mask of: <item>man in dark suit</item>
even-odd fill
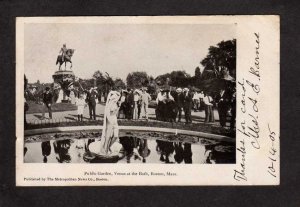
[[[188,88],[185,88],[183,91],[183,107],[185,115],[186,123],[192,123],[191,115],[192,103],[193,105],[192,97],[191,93],[190,93]]]
[[[128,97],[128,101],[127,105],[128,103],[127,112],[127,119],[131,120],[132,118],[133,120],[134,103],[134,96],[133,91],[132,89],[128,89],[129,93],[127,97]]]
[[[181,88],[177,88],[176,91],[176,93],[174,93],[174,100],[177,106],[178,116],[178,122],[181,122],[181,117],[182,113],[183,103],[184,96],[182,92],[182,89]]]
[[[92,119],[96,120],[96,105],[97,93],[95,89],[93,88],[92,87],[88,93],[87,92],[87,97],[86,102],[88,103],[89,109],[90,119]]]
[[[226,126],[227,112],[229,108],[229,104],[230,100],[228,93],[226,90],[221,90],[219,94],[217,95],[216,100],[218,103],[218,109],[220,125],[223,127],[225,127]]]
[[[43,94],[43,102],[47,108],[49,113],[49,118],[52,119],[52,102],[53,96],[51,92],[50,93],[50,88],[48,87],[46,87],[45,92]],[[44,111],[42,117],[44,118]]]

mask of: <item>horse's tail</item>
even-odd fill
[[[60,55],[57,56],[56,65],[60,62]]]

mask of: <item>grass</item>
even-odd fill
[[[214,126],[210,124],[200,123],[185,124],[183,123],[174,123],[158,121],[134,121],[130,120],[120,119],[118,122],[119,126],[144,126],[162,128],[170,128],[194,131],[198,131],[215,134],[223,135],[231,137],[235,137],[235,131],[232,131],[228,129],[220,127],[221,126]],[[27,130],[31,129],[46,128],[56,127],[77,126],[102,125],[103,125],[103,121],[102,120],[98,120],[94,121],[92,120],[90,121],[78,122],[74,121],[70,122],[52,123],[47,123],[35,125],[36,124],[29,124],[24,128]]]
[[[52,112],[69,111],[77,110],[77,106],[70,103],[55,103],[53,104],[52,105]],[[39,113],[43,113],[41,112],[45,111],[46,106],[29,101],[30,102],[27,102],[29,106],[29,111],[28,109],[27,114]]]

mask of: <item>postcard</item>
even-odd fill
[[[160,16],[76,17],[16,17],[16,186],[188,186],[217,185],[280,185],[280,179],[280,62],[279,58],[280,34],[280,16],[271,15],[229,16]]]

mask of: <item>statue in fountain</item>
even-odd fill
[[[118,138],[119,136],[119,132],[117,118],[118,113],[120,106],[119,100],[121,96],[119,92],[115,91],[111,91],[108,95],[104,113],[104,117],[102,135],[100,145],[100,154],[105,155],[112,153],[111,148],[111,147]]]
[[[105,160],[109,160],[109,159],[117,161],[119,158],[119,148],[114,151],[112,149],[112,145],[117,142],[116,141],[119,137],[119,130],[118,126],[117,117],[120,106],[120,104],[119,100],[121,96],[121,94],[117,91],[111,91],[108,95],[105,107],[102,134],[100,141],[96,141],[90,144],[89,143],[88,149],[90,153],[86,155],[89,156],[93,158],[93,159],[97,159],[99,162],[103,162]]]

